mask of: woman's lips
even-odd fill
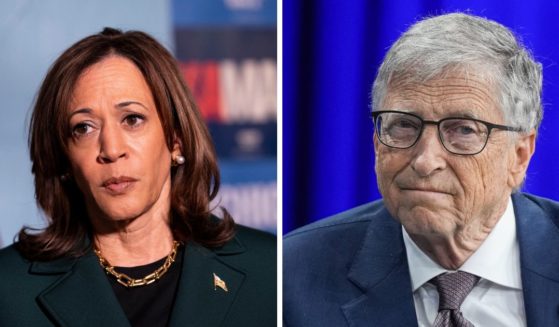
[[[126,193],[137,181],[137,179],[125,176],[120,177],[115,177],[108,179],[104,182],[103,181],[102,187],[112,194],[117,195]]]

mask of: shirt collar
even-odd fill
[[[520,266],[519,249],[516,234],[515,216],[512,201],[510,197],[505,212],[482,244],[466,261],[458,270],[468,272],[497,284],[507,287],[522,290],[520,272]],[[410,237],[402,225],[403,238],[406,250],[413,290],[414,292],[434,277],[440,274],[448,271],[433,260],[420,249]]]

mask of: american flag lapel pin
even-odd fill
[[[213,274],[214,286],[214,290],[217,290],[218,287],[222,289],[223,291],[228,292],[228,289],[226,284],[219,276],[214,273]]]

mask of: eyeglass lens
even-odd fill
[[[438,124],[438,133],[444,147],[450,152],[460,154],[472,154],[481,151],[485,145],[489,133],[487,126],[480,122],[466,118],[448,118],[441,120]],[[388,146],[398,148],[408,148],[414,145],[420,136],[423,128],[424,122],[416,116],[404,113],[389,112],[379,114],[376,120],[376,126],[377,134],[381,142]]]

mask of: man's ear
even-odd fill
[[[532,156],[535,150],[535,145],[536,133],[534,129],[525,134],[521,134],[516,141],[514,147],[514,151],[513,158],[509,172],[509,184],[513,189],[517,189],[521,185],[524,180],[528,166],[530,162]]]
[[[373,140],[374,146],[375,158],[378,155],[379,147],[380,146],[379,141],[377,137],[377,135],[374,131],[373,134]]]

